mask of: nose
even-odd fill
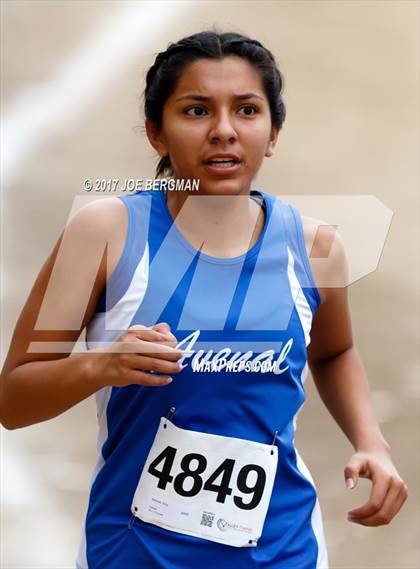
[[[214,115],[213,119],[209,133],[209,137],[212,142],[221,142],[227,141],[232,142],[236,140],[237,134],[228,111],[222,111]]]

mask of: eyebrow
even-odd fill
[[[186,99],[190,99],[198,101],[206,101],[211,100],[211,97],[191,93],[186,95],[185,95],[176,99],[176,102],[182,100]],[[255,98],[263,100],[265,99],[259,95],[255,93],[249,92],[251,93],[238,94],[234,94],[234,98],[238,100],[241,100]]]

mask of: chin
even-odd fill
[[[233,179],[227,179],[225,180],[218,180],[209,182],[200,180],[200,184],[199,191],[200,195],[207,195],[230,196],[249,194],[250,184],[241,183],[237,180]]]

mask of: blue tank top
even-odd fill
[[[96,395],[99,428],[98,445],[99,459],[93,474],[87,513],[77,564],[78,568],[101,569],[184,569],[188,568],[291,569],[327,568],[328,564],[321,513],[313,480],[294,445],[297,415],[305,400],[304,382],[308,371],[306,350],[310,340],[311,323],[320,301],[306,251],[301,218],[296,208],[265,192],[253,190],[250,195],[265,208],[265,224],[259,239],[246,254],[233,258],[214,258],[194,249],[174,224],[162,191],[144,191],[121,197],[128,211],[127,237],[122,255],[100,299],[94,316],[87,328],[86,338],[88,349],[113,340],[135,323],[151,326],[159,322],[168,322],[181,350],[185,350],[183,371],[174,375],[173,383],[163,387],[131,386],[102,388]],[[261,537],[256,547],[236,547],[168,530],[132,517],[131,505],[138,481],[162,417],[166,417],[173,406],[176,410],[173,420],[178,428],[278,445],[278,461],[272,493]],[[217,372],[210,365],[222,358],[227,367]],[[235,361],[249,362],[248,369],[233,367]],[[268,371],[261,365],[256,371],[255,362],[271,364]]]

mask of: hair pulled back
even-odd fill
[[[154,63],[147,73],[146,78],[146,87],[144,92],[145,110],[145,118],[161,128],[164,104],[176,87],[176,83],[185,67],[198,59],[221,59],[229,55],[236,55],[245,59],[255,67],[260,75],[265,92],[269,102],[272,126],[280,129],[285,119],[286,111],[281,95],[284,81],[281,73],[278,69],[272,53],[256,40],[234,32],[218,33],[214,31],[203,31],[181,39],[175,43],[170,43],[167,49],[157,55]],[[170,158],[166,155],[160,159],[156,169],[156,176],[172,174]]]

